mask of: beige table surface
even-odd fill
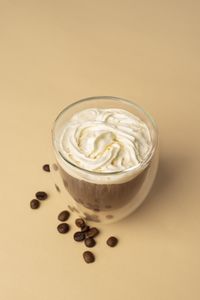
[[[0,300],[92,300],[171,300],[200,299],[200,184],[199,178],[200,156],[199,114],[200,110],[200,40],[200,1],[121,1],[88,1],[0,0],[0,136],[1,140],[0,237]],[[94,250],[97,259],[95,264],[87,265],[82,260],[83,245],[77,245],[72,239],[72,232],[65,236],[59,235],[56,230],[58,212],[67,206],[56,194],[51,176],[41,170],[41,166],[48,161],[49,149],[49,133],[52,122],[60,110],[75,100],[93,95],[115,95],[135,100],[154,116],[159,126],[161,145],[161,161],[158,176],[153,189],[147,200],[137,212],[120,223],[101,227],[102,233],[98,240],[98,245]],[[36,190],[45,189],[51,196],[37,212],[29,209],[29,203]],[[114,250],[105,246],[105,238],[111,234],[116,234],[120,239],[120,243]]]

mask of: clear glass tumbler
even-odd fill
[[[115,97],[107,96],[99,96],[80,100],[68,106],[59,114],[54,123],[52,130],[53,160],[51,166],[52,171],[56,188],[61,197],[65,199],[69,209],[87,220],[95,222],[108,223],[117,221],[132,213],[144,200],[150,190],[155,178],[157,170],[159,157],[158,142],[158,133],[156,124],[152,117],[136,104],[131,101]],[[148,126],[153,144],[152,150],[141,164],[122,171],[103,173],[87,170],[80,167],[67,160],[59,151],[59,136],[65,124],[75,113],[88,108],[114,108],[126,110],[137,116]]]

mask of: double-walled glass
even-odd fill
[[[54,123],[52,131],[53,156],[53,160],[51,165],[51,169],[54,176],[55,186],[60,196],[64,198],[70,210],[76,212],[79,216],[95,222],[110,223],[123,218],[132,212],[142,203],[149,192],[155,178],[158,164],[158,134],[156,125],[152,117],[136,104],[131,101],[115,97],[102,96],[83,99],[72,104],[67,107],[59,114]],[[73,115],[82,110],[91,108],[112,108],[123,109],[139,117],[148,126],[152,141],[152,150],[138,166],[134,166],[128,169],[121,171],[106,173],[101,173],[87,170],[75,165],[60,153],[59,148],[59,137],[65,125]]]

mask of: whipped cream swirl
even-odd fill
[[[134,166],[138,166],[146,157],[152,148],[152,143],[150,133],[148,127],[141,119],[127,111],[120,109],[101,109],[91,108],[76,113],[64,126],[59,139],[59,150],[63,157],[70,161],[74,164],[84,169],[92,171],[105,173],[110,172],[122,171]]]

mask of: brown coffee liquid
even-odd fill
[[[89,182],[75,178],[70,175],[59,166],[59,170],[61,174],[64,185],[67,190],[76,202],[86,208],[97,212],[101,211],[105,211],[114,210],[122,207],[132,201],[135,196],[139,191],[143,183],[148,172],[148,168],[141,172],[138,176],[131,180],[127,182],[118,184],[97,184]]]

